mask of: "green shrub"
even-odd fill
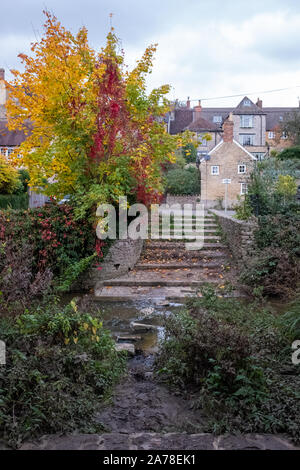
[[[280,160],[291,160],[295,159],[296,160],[300,160],[300,146],[293,146],[295,147],[291,147],[284,150],[277,155],[277,158]]]
[[[99,432],[99,427],[93,420],[94,414],[99,408],[102,399],[107,397],[113,384],[119,379],[125,368],[125,355],[115,352],[114,343],[108,331],[104,330],[100,318],[86,313],[81,313],[74,301],[63,308],[49,299],[47,303],[20,316],[16,321],[0,319],[1,329],[1,339],[6,342],[7,365],[0,367],[0,429],[1,437],[12,446],[17,447],[24,440],[47,433],[63,433],[78,430],[84,432]]]
[[[292,295],[298,285],[300,276],[300,216],[295,213],[289,214],[290,213],[282,214],[262,216],[258,218],[259,227],[255,234],[255,250],[246,258],[245,267],[241,273],[241,281],[252,289],[261,288],[264,295],[277,295],[282,297]]]
[[[238,197],[238,204],[234,207],[235,213],[235,217],[239,220],[247,220],[253,215],[252,211],[252,207],[248,196],[247,195],[243,197],[239,196]]]
[[[190,167],[186,169],[179,169],[171,170],[167,173],[166,178],[166,188],[167,192],[173,195],[195,195],[200,193],[200,187],[199,172],[196,168]]]
[[[27,210],[28,208],[29,202],[29,198],[27,193],[21,193],[17,194],[0,194],[0,209],[6,209],[23,210]]]

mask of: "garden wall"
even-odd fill
[[[258,227],[257,222],[255,218],[253,218],[249,221],[245,221],[239,220],[233,217],[233,214],[227,214],[226,215],[224,211],[214,210],[209,211],[213,213],[218,217],[218,221],[225,237],[230,250],[234,258],[238,263],[242,263],[248,254],[251,253],[254,248],[254,232]]]
[[[135,240],[128,239],[124,240],[116,240],[110,248],[108,253],[105,258],[105,260],[96,267],[92,267],[81,276],[74,287],[74,290],[89,290],[94,288],[98,282],[122,276],[132,270],[139,259],[142,251],[144,239]]]
[[[200,195],[173,195],[167,194],[165,203],[170,205],[177,204],[183,205],[184,204],[193,204],[194,207],[197,203],[200,203]]]

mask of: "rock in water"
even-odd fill
[[[155,310],[153,307],[147,307],[149,308],[145,308],[141,310],[140,309],[140,313],[145,316],[149,316],[153,314]]]
[[[157,327],[153,325],[144,324],[140,323],[132,322],[131,323],[130,325],[133,330],[137,332],[143,332],[152,331],[157,329]]]
[[[135,354],[135,346],[131,343],[117,343],[119,344],[115,344],[115,348],[117,352],[126,351],[127,351],[129,355],[134,356]]]

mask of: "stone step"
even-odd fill
[[[142,264],[140,263],[135,266],[136,269],[141,270],[150,270],[161,269],[161,268],[170,270],[173,269],[206,269],[204,268],[211,269],[222,269],[222,264],[220,263],[206,262],[208,263],[197,263],[191,264],[176,262],[178,263],[169,263],[163,262],[165,263],[153,263],[145,264],[147,263]]]
[[[212,283],[218,283],[221,281],[218,279],[208,278],[200,280],[190,280],[186,279],[180,280],[167,280],[162,278],[158,278],[155,280],[144,280],[126,279],[121,279],[119,278],[105,281],[101,284],[105,287],[121,286],[130,287],[146,287],[150,286],[157,287],[199,287],[207,283],[207,282]]]
[[[136,451],[141,450],[147,451],[147,453],[160,455],[162,451],[177,450],[186,451],[229,451],[236,450],[249,452],[249,449],[260,451],[272,451],[276,450],[293,451],[300,450],[300,447],[292,443],[285,435],[275,434],[248,434],[234,435],[226,434],[217,436],[213,434],[205,433],[191,434],[175,432],[169,433],[156,433],[146,430],[145,432],[127,433],[118,433],[118,432],[98,434],[69,434],[63,435],[59,434],[45,435],[38,440],[27,441],[23,443],[20,449],[21,451],[40,450],[47,450],[92,451],[103,451],[107,451],[99,458],[103,462],[113,465],[122,466],[121,457],[114,456],[113,452],[115,449],[120,450],[131,451],[131,454],[124,455],[136,455]],[[184,466],[194,463],[192,456],[187,456],[187,461]],[[183,456],[180,456],[179,464],[183,462]],[[160,456],[160,462],[163,462],[164,457]],[[246,459],[249,454],[245,454]],[[104,461],[104,456],[108,460]],[[128,463],[124,468],[128,467]]]
[[[198,250],[194,252],[182,249],[171,248],[171,249],[166,248],[158,249],[154,249],[148,248],[143,251],[140,261],[152,259],[163,259],[167,258],[174,259],[174,258],[179,259],[205,259],[209,260],[216,259],[223,259],[227,258],[227,254],[221,251],[212,251]]]
[[[172,231],[169,235],[169,233],[164,233],[160,234],[159,238],[153,234],[152,235],[153,238],[149,238],[152,240],[156,240],[160,239],[165,240],[182,241],[186,240],[187,242],[196,241],[196,240],[200,241],[204,241],[206,240],[212,242],[216,242],[221,240],[221,237],[217,235],[207,235],[201,236],[203,235],[188,234],[186,233],[182,235],[179,233],[172,234]]]
[[[145,245],[145,249],[149,249],[153,250],[160,249],[182,249],[186,251],[185,249],[185,245],[186,244],[181,241],[177,242],[170,242],[167,240],[148,240],[146,244]],[[204,244],[201,250],[203,251],[208,250],[226,249],[227,247],[226,245],[219,243],[204,243]]]
[[[142,301],[151,299],[158,306],[163,305],[168,306],[172,303],[182,303],[186,297],[196,296],[197,286],[196,288],[189,286],[167,286],[163,287],[151,286],[136,287],[128,286],[114,286],[109,288],[103,287],[96,289],[93,299],[94,302],[127,302]],[[245,297],[244,293],[237,291],[233,291],[223,296],[229,298]],[[219,286],[215,281],[211,283],[216,287]],[[220,295],[222,295],[224,291],[220,289]],[[220,282],[219,285],[224,285]]]

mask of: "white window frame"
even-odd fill
[[[215,176],[218,175],[219,175],[219,166],[217,165],[212,165],[211,168],[211,175]],[[214,169],[217,169],[215,173],[214,170]]]
[[[244,106],[250,107],[251,105],[251,101],[249,99],[245,99],[243,103]]]
[[[253,115],[241,115],[240,118],[240,127],[243,128],[253,128],[253,122],[254,120]]]
[[[15,151],[16,147],[8,146],[4,146],[0,147],[0,154],[5,157],[8,157]]]
[[[246,164],[239,164],[238,167],[238,174],[245,174],[247,170]],[[241,168],[244,168],[244,171],[241,171]]]
[[[253,146],[254,144],[254,135],[252,134],[240,134],[239,137],[239,143],[243,146]],[[249,137],[251,142],[252,143],[248,144],[244,143],[244,139],[247,137]]]
[[[281,139],[286,140],[288,139],[288,136],[286,132],[284,130],[281,136]]]
[[[268,134],[268,138],[272,140],[275,138],[275,132],[273,131],[269,131]]]
[[[245,182],[241,182],[243,183],[239,183],[241,184],[240,195],[244,195],[248,193],[248,184]]]

